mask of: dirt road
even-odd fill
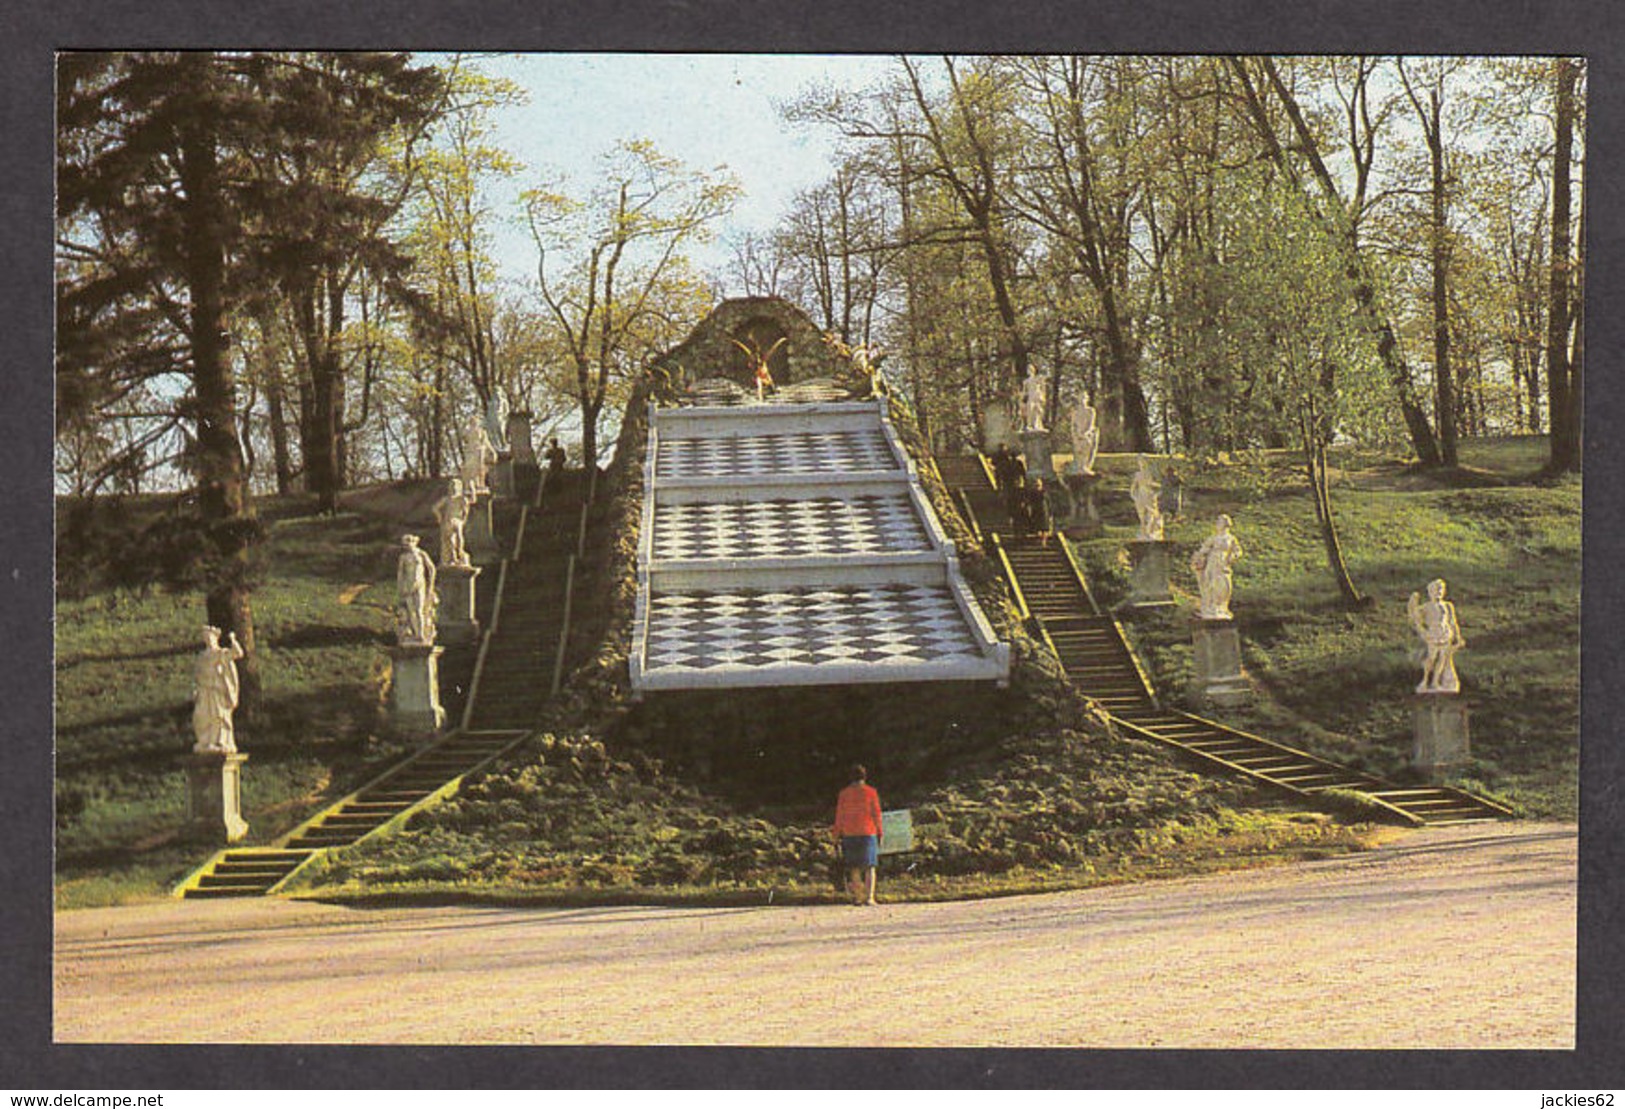
[[[1572,826],[1519,824],[1426,829],[1359,857],[1135,886],[967,903],[795,908],[534,910],[455,908],[365,911],[277,900],[168,904],[63,913],[56,920],[56,1038],[60,1041],[182,1042],[533,1043],[1435,1048],[1565,1048],[1574,1045],[1576,829]]]

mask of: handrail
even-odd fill
[[[1019,616],[1024,622],[1028,620],[1031,614],[1023,592],[1006,552],[1002,541],[997,533],[990,533],[990,542],[1003,572],[1017,606]]]
[[[1070,545],[1063,536],[1057,535],[1058,544],[1078,584],[1082,590],[1093,612],[1098,615],[1102,611],[1093,594],[1083,570]]]
[[[950,496],[956,501],[956,506],[978,544],[985,547],[987,542],[973,507],[970,502],[968,492],[962,488],[952,489]]]
[[[1059,660],[1059,652],[1052,638],[1044,621],[1041,617],[1034,615],[1030,617],[1029,622],[1034,628],[1051,654]]]
[[[1232,772],[1288,792],[1299,797],[1310,798],[1316,795],[1306,790],[1220,756],[1201,751],[1112,713],[1110,715],[1114,725],[1144,737],[1197,755],[1206,761],[1216,763]],[[1359,794],[1370,804],[1391,814],[1410,826],[1418,826],[1425,823],[1422,819],[1364,790],[1357,790]],[[1288,754],[1303,755],[1312,761],[1339,771],[1349,772],[1349,768],[1288,748],[1283,748]],[[1253,740],[1262,739],[1231,729],[1223,729]],[[1261,740],[1265,744],[1276,747],[1283,746],[1268,740]]]
[[[990,487],[995,491],[999,490],[999,485],[988,455],[978,450],[975,456],[982,469]]]
[[[498,580],[492,606],[491,620],[482,637],[460,724],[461,730],[468,730],[491,643],[498,629],[505,590],[505,586],[510,560],[505,558],[501,563]]]
[[[575,557],[579,559],[584,558],[586,537],[588,528],[588,518],[591,506],[590,494],[591,490],[589,483],[589,497],[583,501],[579,519]]]
[[[570,555],[568,562],[560,633],[551,682],[550,696],[556,696],[560,691],[568,642],[573,597],[576,556]]]
[[[516,529],[516,534],[511,559],[516,562],[520,560],[525,535],[529,509],[529,505],[521,504],[520,513]]]
[[[1142,665],[1137,653],[1129,641],[1126,632],[1121,623],[1115,617],[1111,617],[1110,622],[1124,648],[1125,652],[1148,699],[1160,708],[1161,703],[1152,687],[1149,676]]]

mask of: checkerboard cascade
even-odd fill
[[[668,480],[699,477],[759,477],[842,473],[858,470],[892,470],[897,465],[880,431],[836,430],[821,432],[798,432],[672,439],[660,443],[656,478]]]
[[[883,401],[830,403],[822,397],[802,403],[689,406],[656,410],[645,470],[648,480],[639,555],[640,585],[632,658],[635,690],[925,680],[1006,680],[1009,646],[998,643],[958,576],[957,562],[884,415]]]
[[[657,506],[654,518],[653,558],[658,559],[750,558],[916,551],[930,549],[930,540],[906,493],[884,496],[860,496],[848,501],[830,497],[727,504],[692,504]]]
[[[647,668],[698,671],[797,664],[812,667],[845,664],[884,666],[941,662],[955,658],[979,662],[982,653],[947,586],[884,586],[872,588],[816,589],[747,593],[702,593],[654,597],[650,614]]]

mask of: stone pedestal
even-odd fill
[[[537,463],[532,436],[532,420],[531,413],[523,411],[509,413],[506,425],[506,433],[511,456],[515,466],[529,466]]]
[[[514,494],[514,473],[511,455],[504,453],[499,454],[499,460],[489,471],[488,482],[492,495],[512,498]]]
[[[247,834],[248,825],[241,815],[240,769],[249,756],[240,752],[194,752],[186,760],[188,781],[187,836],[208,842],[230,844],[239,841]]]
[[[391,678],[389,703],[392,728],[402,736],[421,736],[437,732],[445,722],[445,712],[438,697],[438,660],[444,649],[436,645],[397,645],[389,648],[391,660]]]
[[[1459,694],[1443,693],[1413,694],[1413,738],[1412,765],[1419,772],[1431,779],[1437,780],[1453,769],[1461,767],[1468,761],[1470,750],[1467,704]]]
[[[481,571],[478,567],[444,566],[438,567],[436,583],[441,600],[437,611],[438,639],[449,644],[458,644],[478,640],[480,628],[477,618],[475,588],[477,578]]]
[[[1087,538],[1099,535],[1103,528],[1094,495],[1100,479],[1099,475],[1091,473],[1069,472],[1062,476],[1060,487],[1065,489],[1070,502],[1068,515],[1061,519],[1060,527],[1070,538]]]
[[[1239,633],[1233,620],[1211,620],[1198,617],[1192,620],[1194,656],[1193,694],[1198,700],[1223,707],[1233,707],[1246,703],[1252,696],[1251,685],[1242,665]]]
[[[1041,478],[1048,482],[1055,479],[1049,432],[1045,430],[1024,430],[1020,433],[1021,449],[1026,465],[1028,479]]]
[[[1129,607],[1147,607],[1173,604],[1170,588],[1170,567],[1172,542],[1165,540],[1143,540],[1135,539],[1127,543],[1131,561]]]
[[[465,547],[472,560],[482,564],[500,560],[500,550],[495,538],[492,517],[493,497],[488,494],[478,498],[471,507],[469,517],[465,527]]]

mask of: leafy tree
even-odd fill
[[[251,74],[227,56],[198,53],[63,54],[58,64],[58,256],[73,261],[58,271],[59,336],[58,396],[68,424],[94,417],[97,404],[138,382],[170,382],[175,414],[191,426],[200,535],[207,553],[206,604],[208,622],[235,633],[247,652],[242,669],[244,712],[252,713],[259,689],[250,598],[250,554],[256,532],[237,427],[236,382],[228,352],[229,252],[240,240],[243,219],[233,200],[248,168],[245,155],[264,134]],[[130,355],[133,362],[100,363],[97,351]],[[157,357],[141,355],[147,337],[154,339]]]
[[[447,78],[437,67],[413,65],[405,54],[333,54],[247,55],[264,108],[276,124],[254,156],[256,195],[245,264],[278,290],[285,304],[301,370],[301,440],[307,483],[327,512],[336,509],[338,492],[348,482],[347,436],[366,422],[373,378],[363,377],[360,415],[350,418],[346,389],[359,352],[347,348],[345,335],[355,297],[376,299],[381,291],[408,304],[414,295],[405,280],[414,260],[395,238],[392,225],[415,184],[417,146],[447,108]],[[363,369],[375,365],[361,356]]]
[[[1135,334],[1129,258],[1138,183],[1122,172],[1112,175],[1105,164],[1114,153],[1120,159],[1135,140],[1125,133],[1135,83],[1131,58],[1036,57],[1015,62],[1016,70],[1035,108],[1024,116],[1031,133],[1032,163],[1014,191],[1024,216],[1045,229],[1067,252],[1096,295],[1107,355],[1101,416],[1127,450],[1144,451],[1152,447],[1147,401],[1140,380],[1140,346]]]
[[[1451,367],[1451,334],[1449,282],[1452,242],[1449,214],[1456,174],[1447,168],[1445,109],[1451,79],[1469,63],[1464,59],[1432,59],[1408,64],[1402,57],[1395,65],[1407,97],[1414,110],[1428,154],[1429,198],[1428,234],[1431,287],[1435,396],[1434,418],[1443,465],[1458,465],[1456,384]]]
[[[650,357],[674,343],[709,293],[688,264],[685,249],[709,238],[714,223],[731,210],[740,189],[727,171],[694,172],[640,139],[620,144],[602,160],[597,186],[581,199],[548,187],[524,193],[527,217],[538,252],[538,291],[552,332],[567,353],[575,377],[573,390],[581,414],[583,457],[591,464],[598,456],[598,423],[613,384],[624,381]]]
[[[1246,403],[1231,410],[1246,434],[1273,431],[1298,442],[1329,569],[1344,602],[1352,608],[1366,603],[1349,575],[1331,503],[1327,450],[1339,437],[1369,441],[1383,436],[1388,409],[1383,399],[1381,364],[1357,310],[1358,297],[1349,280],[1343,243],[1334,240],[1297,187],[1276,177],[1255,176],[1253,188],[1232,195],[1224,213],[1223,243],[1214,276],[1227,291],[1214,322],[1230,364],[1255,366]]]
[[[188,439],[177,462],[195,482],[197,545],[201,546],[208,621],[236,635],[248,653],[243,665],[243,710],[252,714],[260,687],[251,604],[251,557],[258,530],[251,504],[233,338],[277,296],[294,303],[313,376],[306,422],[333,434],[306,437],[305,462],[325,474],[324,496],[336,491],[333,445],[343,416],[335,350],[312,341],[336,336],[348,280],[363,263],[387,270],[406,261],[384,249],[381,233],[390,199],[367,192],[388,129],[426,118],[441,86],[435,70],[412,67],[405,55],[300,55],[201,52],[63,53],[58,61],[58,392],[61,426],[83,426],[139,396],[163,406]],[[325,313],[327,331],[317,334],[310,320]],[[260,328],[261,351],[273,330]]]
[[[1437,465],[1441,460],[1434,432],[1415,396],[1414,380],[1391,321],[1380,302],[1378,282],[1369,259],[1361,250],[1359,210],[1345,199],[1321,152],[1322,145],[1299,100],[1272,57],[1226,59],[1236,79],[1240,100],[1270,160],[1292,181],[1301,181],[1306,171],[1309,181],[1299,186],[1317,200],[1316,211],[1333,240],[1341,246],[1358,317],[1373,337],[1417,455],[1424,464]],[[1355,131],[1355,146],[1369,151],[1368,132]],[[1286,116],[1286,137],[1282,136],[1272,104]]]

